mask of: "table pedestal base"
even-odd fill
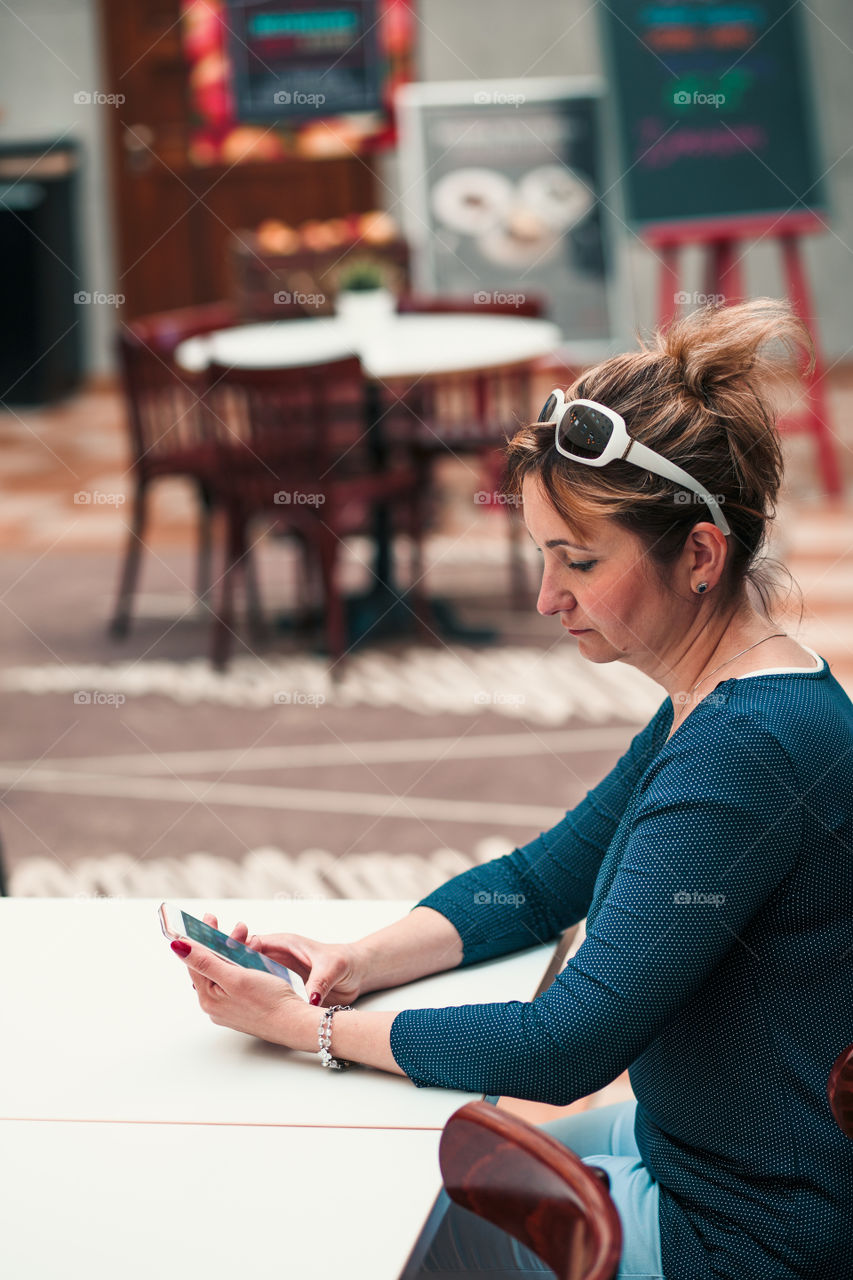
[[[444,598],[427,598],[420,617],[418,606],[411,590],[399,592],[388,586],[376,585],[368,591],[345,598],[347,650],[355,650],[365,641],[395,638],[418,637],[428,643],[438,644],[444,641],[489,645],[496,642],[499,634],[495,628],[469,625],[462,622],[452,602]],[[319,609],[305,616],[283,615],[276,619],[276,630],[289,633],[322,624],[322,613]],[[318,651],[325,652],[322,640],[318,645]]]

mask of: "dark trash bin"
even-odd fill
[[[54,145],[49,141],[0,145],[0,267],[4,281],[0,296],[0,404],[29,405],[52,401],[74,389],[81,379],[81,340],[83,312],[74,297],[80,290],[77,230],[77,193],[80,162],[77,144],[64,140]]]

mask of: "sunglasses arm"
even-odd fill
[[[708,490],[681,468],[659,454],[634,439],[623,459],[687,488],[701,497],[708,507],[714,523],[725,536],[730,536],[731,531],[718,502]]]

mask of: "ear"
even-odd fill
[[[698,522],[691,530],[685,544],[683,562],[688,590],[696,594],[699,583],[707,583],[706,594],[711,592],[719,582],[724,570],[728,552],[728,545],[725,537],[712,521]]]

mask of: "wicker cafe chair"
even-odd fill
[[[550,1267],[560,1280],[611,1280],[617,1273],[623,1241],[618,1213],[609,1195],[607,1173],[583,1163],[574,1153],[540,1129],[483,1101],[466,1103],[447,1120],[440,1143],[439,1159],[444,1186],[452,1201],[512,1235]]]
[[[164,477],[182,476],[194,482],[199,502],[199,525],[196,594],[203,601],[209,591],[212,541],[213,475],[216,464],[215,442],[209,434],[209,422],[200,405],[201,385],[196,376],[178,367],[173,356],[178,345],[186,339],[231,326],[237,322],[237,312],[230,303],[223,302],[151,315],[122,326],[118,336],[118,354],[127,407],[134,488],[131,523],[116,605],[110,628],[113,636],[124,637],[128,631],[147,525],[148,492],[153,482]]]
[[[422,380],[412,389],[402,389],[402,406],[389,406],[389,419],[396,422],[407,414],[415,458],[424,476],[424,486],[431,489],[436,460],[446,452],[477,458],[491,489],[496,489],[501,481],[504,463],[503,452],[506,442],[532,413],[532,382],[530,365],[513,365]],[[518,303],[500,302],[475,303],[471,298],[405,296],[398,300],[399,314],[440,314],[540,318],[544,312],[541,301],[530,298]],[[523,527],[517,511],[508,503],[505,508],[508,518],[510,594],[516,608],[526,608],[531,601],[523,554]]]
[[[838,1126],[848,1138],[853,1139],[853,1043],[840,1053],[833,1066],[828,1083],[828,1096],[832,1113]]]
[[[234,587],[249,545],[249,527],[255,516],[274,518],[278,531],[296,536],[317,570],[323,593],[328,653],[338,661],[347,646],[345,605],[338,578],[339,551],[345,537],[370,530],[373,513],[378,505],[401,514],[413,542],[416,583],[421,576],[421,499],[416,472],[407,459],[392,453],[379,465],[372,436],[367,388],[358,357],[347,358],[300,367],[244,369],[210,365],[207,405],[217,420],[227,424],[226,462],[220,467],[215,493],[227,512],[228,542],[221,597],[212,639],[212,661],[220,670],[228,661],[234,636]],[[420,618],[423,598],[416,587],[412,596]]]

